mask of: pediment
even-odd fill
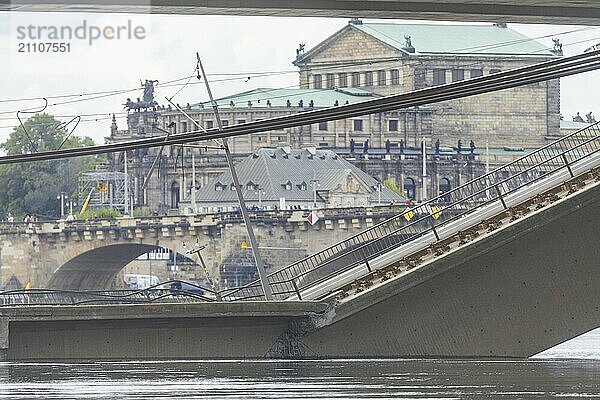
[[[363,59],[371,59],[397,57],[406,57],[405,53],[350,25],[348,25],[316,46],[295,62],[296,65],[330,62],[337,62],[346,60],[351,61],[355,61]]]

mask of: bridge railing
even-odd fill
[[[402,245],[431,233],[439,240],[438,231],[442,227],[491,203],[501,202],[505,207],[504,198],[510,194],[558,171],[566,169],[571,172],[571,165],[600,151],[599,122],[547,145],[533,152],[414,207],[408,207],[396,216],[353,236],[268,275],[268,280],[274,299],[283,299],[293,296],[302,300],[302,292],[362,264],[370,271],[369,261]],[[223,300],[265,300],[260,281],[255,281],[243,287],[224,290],[220,293]]]
[[[191,284],[192,283],[176,280],[172,280],[145,289],[133,290],[87,291],[44,289],[31,289],[0,292],[0,307],[36,305],[75,305],[98,304],[122,304],[172,302],[182,303],[215,301],[219,298],[219,294],[211,289]]]

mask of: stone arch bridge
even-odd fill
[[[120,270],[139,256],[161,247],[183,254],[197,241],[208,246],[201,252],[212,277],[220,277],[220,268],[227,258],[242,253],[249,255],[250,249],[241,249],[241,243],[247,240],[246,229],[239,213],[229,213],[202,215],[103,219],[82,221],[66,221],[0,224],[0,289],[7,287],[11,282],[23,286],[29,281],[33,287],[64,289],[108,289]],[[386,206],[373,208],[331,209],[318,211],[320,218],[315,225],[310,225],[306,218],[310,211],[263,211],[251,213],[251,218],[266,267],[273,269],[279,268],[341,240],[400,212],[403,208]]]

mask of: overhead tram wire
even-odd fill
[[[487,45],[475,46],[451,50],[450,52],[482,50],[486,50],[519,44],[544,38],[555,36],[565,35],[582,31],[600,29],[600,27],[585,27],[581,28],[533,37],[496,43]],[[261,71],[247,72],[225,73],[216,73],[208,74],[208,76],[228,76],[233,78],[216,79],[211,82],[220,82],[246,79],[248,76],[256,78],[287,74],[298,73],[298,70],[282,70],[278,71]],[[141,89],[137,87],[138,88],[118,89],[107,91],[92,92],[49,96],[44,96],[48,99],[102,95],[116,95]],[[370,61],[341,63],[331,67],[330,69],[346,68],[347,67],[381,63],[393,61],[396,58],[388,58],[390,59]],[[188,83],[179,84],[174,83],[185,80],[190,78],[190,76],[187,76],[157,83],[157,87],[162,88],[176,86],[186,86]],[[0,103],[12,102],[41,100],[44,97],[40,96],[38,97],[6,99],[0,99]],[[12,113],[19,110],[0,112],[0,114]],[[595,39],[586,39],[572,44],[593,40]],[[60,105],[65,103],[55,103],[48,106]],[[190,85],[200,84],[202,82],[194,82]],[[82,101],[89,100],[87,98],[78,100]],[[29,109],[24,109],[23,112]],[[89,98],[91,100],[95,98]]]
[[[71,118],[79,115],[83,117],[89,116],[100,115],[104,116],[114,114],[118,116],[123,116],[127,112],[106,112],[104,113],[81,114],[65,115],[56,115],[55,117]],[[587,42],[596,42],[600,41],[600,37],[584,39],[569,43],[564,43],[562,47],[567,47]],[[265,100],[270,100],[274,99],[290,97],[289,93],[284,95],[255,98],[249,100],[259,102]],[[298,88],[296,83],[288,86],[265,90],[259,93],[262,95],[282,89]],[[456,69],[478,66],[483,62],[473,62],[473,63],[457,65]],[[220,74],[209,74],[212,75],[237,75],[241,77],[236,80],[242,80],[248,73],[224,73]],[[306,94],[311,93],[315,90],[322,91],[327,91],[332,89],[330,88],[313,89],[315,88],[305,89],[298,90],[305,90]],[[332,68],[343,68],[350,66],[359,65],[359,63],[346,63]],[[157,85],[161,88],[176,86],[184,86],[187,84],[181,84],[167,85],[164,83]],[[16,120],[16,117],[0,117],[0,120]],[[414,73],[403,75],[403,79],[414,77]],[[71,97],[77,95],[63,95],[59,96],[52,96],[49,98],[66,97]],[[96,119],[85,119],[80,122],[92,122]],[[203,82],[190,82],[189,85],[201,84]],[[13,113],[17,111],[10,111],[0,112],[2,114]],[[376,63],[394,61],[390,59],[391,60],[375,61]],[[184,77],[169,82],[179,81],[190,77]],[[105,92],[94,92],[97,93],[114,93],[114,91],[107,91]],[[390,82],[392,78],[386,78],[386,84]],[[14,126],[0,126],[0,128],[10,128]],[[26,100],[33,100],[42,99],[36,97]],[[344,88],[352,89],[356,87],[349,86]],[[197,104],[207,104],[207,102],[198,102]],[[542,49],[535,52],[547,51],[546,49]],[[139,88],[131,89],[132,91],[139,90]],[[96,120],[103,120],[107,118],[99,118]],[[592,29],[600,29],[598,26]],[[212,82],[218,82],[221,80],[215,80]],[[360,64],[367,64],[366,61]],[[548,36],[555,36],[553,35],[545,35]],[[298,71],[294,71],[296,74]]]
[[[585,27],[583,28],[545,35],[537,37],[503,42],[492,45],[473,46],[468,48],[460,49],[456,51],[497,48],[525,42],[532,41],[542,38],[573,33],[581,31],[599,29],[598,27]],[[250,75],[250,77],[263,77],[281,74],[296,73],[298,71],[268,71],[264,72],[244,73],[245,72],[236,73],[223,73],[209,74],[213,76],[239,76],[239,78],[229,78],[218,80],[213,80],[213,82],[231,81],[245,79]],[[132,91],[139,90],[139,88],[129,89],[99,92],[93,92],[88,94],[101,94],[98,96],[71,100],[63,102],[48,104],[49,107],[86,101],[117,95]],[[157,87],[162,88],[176,86],[184,86],[177,92],[179,92],[188,85],[202,84],[198,82],[189,83],[192,75],[171,80],[158,84]],[[358,63],[354,62],[350,63],[339,64],[334,67],[330,67],[329,70],[336,69],[345,68],[349,66],[356,66],[362,64],[369,64],[389,62],[394,61],[394,59],[388,59]],[[597,37],[564,44],[565,47],[590,41],[598,41]],[[32,107],[26,109],[0,112],[0,114],[11,114],[17,112],[25,112],[37,109]],[[481,61],[472,63],[454,67],[456,68],[463,68],[481,65]],[[83,96],[87,94],[77,94],[75,95],[67,95],[51,96],[48,98],[57,98]],[[262,100],[266,100],[286,97],[289,95],[283,95],[274,97],[255,99],[250,99],[259,102]],[[183,84],[176,84],[174,83],[187,79],[187,82]],[[403,75],[403,79],[414,76],[414,74]],[[283,88],[295,88],[298,84],[294,84]],[[330,90],[330,88],[323,88],[317,90]],[[536,52],[547,51],[545,48]],[[270,89],[261,94],[269,93]],[[29,98],[32,100],[41,98]],[[390,80],[391,79],[386,79],[386,83]],[[203,101],[197,104],[204,104]]]
[[[319,88],[299,88],[297,83],[288,86],[264,90],[256,94],[259,96],[285,89],[297,88],[301,93],[294,95],[294,97],[304,94],[314,93],[314,91],[328,91],[333,89],[325,87]],[[388,63],[399,59],[395,57],[383,60],[356,62],[341,63],[334,66],[323,67],[323,71],[330,71],[336,69],[342,69],[350,66],[369,65],[380,63]],[[256,97],[248,100],[259,103],[263,101],[291,97],[288,93],[283,95],[264,97]],[[465,64],[457,65],[453,67],[455,69],[470,68],[483,65],[483,61],[478,61]],[[566,47],[586,42],[597,42],[600,37],[595,37],[574,42],[562,44]],[[372,86],[362,86],[351,86],[337,87],[335,88],[342,89],[370,88]],[[403,79],[414,77],[416,73],[410,73],[402,76]],[[514,44],[513,42],[504,42],[504,44],[498,44],[493,47],[497,47]],[[545,48],[536,51],[533,53],[540,53],[549,50]],[[203,101],[194,104],[206,105],[210,102]],[[385,78],[386,84],[392,81],[392,78]],[[600,29],[600,27],[587,28],[581,30],[596,29]],[[200,84],[203,82],[195,82],[190,85]],[[576,32],[580,30],[572,30],[566,33]],[[216,101],[219,101],[230,96],[226,96]],[[523,40],[524,41],[530,41],[536,38]],[[546,35],[542,37],[551,36],[556,35]],[[212,82],[219,82],[217,80]]]
[[[48,104],[48,107],[87,101],[119,95],[130,92],[134,92],[143,89],[140,87],[133,88],[107,91],[94,92],[75,94],[48,96],[47,99],[69,98],[74,97],[74,99]],[[219,79],[215,79],[214,82],[226,82],[240,80],[246,80],[249,78],[257,78],[294,73],[298,73],[298,71],[287,71],[283,72],[264,73],[260,72],[252,73],[220,74],[216,75],[235,75],[235,77],[231,77]],[[196,75],[192,75],[162,83],[159,82],[155,88],[162,88],[182,86],[201,84],[202,82],[173,83],[183,80],[192,78]],[[0,103],[26,101],[42,100],[44,97],[33,97],[31,98],[21,98],[0,100]],[[1,111],[0,114],[11,114],[20,110],[9,110],[10,111]],[[19,111],[27,111],[36,109],[38,107],[33,107]]]
[[[277,95],[279,96],[258,97],[259,96],[284,89],[297,88],[299,84],[294,84],[284,87],[269,89],[257,93],[257,97],[248,99],[253,102],[258,102],[283,98],[296,97],[301,96],[299,95],[314,93],[315,91],[322,92],[331,90],[334,88],[321,87],[323,88],[298,88],[298,90],[304,92],[297,93],[294,95],[287,94]],[[329,70],[345,68],[350,65],[353,66],[361,64],[367,64],[388,62],[396,60],[394,59],[379,60],[374,62],[367,62],[348,64],[347,65],[341,64],[331,67],[324,68],[323,70]],[[466,64],[456,65],[452,69],[459,69],[470,68],[483,65],[483,61],[477,61]],[[570,43],[565,43],[562,47],[566,47],[586,42],[596,42],[600,40],[600,36],[594,38],[586,39]],[[372,86],[359,85],[361,86],[354,86],[334,87],[338,89],[352,89],[371,88]],[[409,73],[402,76],[403,79],[415,77],[416,73]],[[393,80],[391,77],[385,79],[386,85]],[[547,49],[540,49],[535,52],[536,54],[547,50]],[[203,102],[194,103],[197,104],[205,105],[209,103],[205,101]],[[362,73],[366,71],[358,71]],[[600,29],[599,27],[593,29]],[[218,101],[223,99],[217,99]]]
[[[253,122],[225,127],[220,131],[213,129],[207,133],[196,131],[174,134],[165,140],[164,136],[148,138],[125,142],[56,151],[49,151],[32,154],[11,155],[0,157],[0,164],[4,164],[65,158],[152,147],[158,147],[162,145],[176,145],[184,143],[209,140],[255,133],[353,117],[374,113],[433,103],[531,84],[575,74],[600,69],[600,50],[565,58],[559,59],[494,74],[397,95],[393,95],[363,102],[279,117]]]
[[[105,113],[63,115],[57,115],[57,117],[71,118],[77,116],[110,115],[114,114],[120,117],[127,112],[107,112]],[[393,61],[393,59],[388,59],[371,62],[352,63],[340,64],[330,69],[344,68],[348,66],[354,66],[359,65]],[[562,47],[567,47],[587,42],[598,42],[600,37],[585,39],[569,43],[564,43]],[[263,90],[260,94],[266,94],[283,89],[288,89],[297,88],[299,84],[294,84],[288,86]],[[290,97],[289,93],[284,95],[255,98],[249,100],[259,102],[265,100],[269,100]],[[203,82],[191,82],[188,83],[168,85],[164,84],[157,84],[160,88],[201,84]],[[481,61],[466,64],[456,65],[455,68],[465,68],[483,65]],[[304,90],[306,94],[311,93],[316,90],[321,91],[328,91],[332,88],[322,88],[318,89],[312,88],[299,88],[299,90]],[[238,75],[241,77],[230,80],[238,80],[245,79],[246,73],[234,73],[228,74],[224,73],[222,74],[208,74],[211,75]],[[350,89],[366,87],[371,87],[362,85],[358,87],[348,86],[339,89]],[[415,73],[410,73],[402,76],[403,79],[414,77]],[[0,117],[0,120],[16,120],[16,117]],[[11,114],[20,110],[6,111],[0,112],[0,114]],[[213,80],[213,82],[229,81],[230,79]],[[194,103],[195,105],[200,104],[204,105],[209,102],[202,102]],[[386,78],[386,84],[391,82],[392,78]],[[82,120],[82,122],[92,122],[93,118],[86,120]],[[172,81],[177,81],[190,78],[185,77]],[[114,93],[114,91],[108,91],[106,92],[96,92],[99,93]],[[536,53],[548,50],[545,49],[539,49]],[[10,128],[13,126],[3,126],[2,128]],[[132,91],[140,90],[139,88],[129,90]],[[61,96],[51,96],[50,98],[62,97]],[[49,104],[49,107],[55,105],[61,104]],[[600,29],[600,27],[595,27],[592,29]],[[30,98],[36,100],[42,98]],[[87,100],[83,98],[81,101]],[[98,118],[100,120],[106,118]],[[298,74],[298,71],[293,72]],[[65,95],[64,97],[72,95]]]

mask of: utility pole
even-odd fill
[[[258,246],[246,207],[238,177],[236,172],[228,145],[227,138],[223,138],[222,144],[225,152],[226,158],[233,180],[241,211],[247,230],[258,272],[265,297],[266,300],[272,300],[272,295],[270,287],[268,283],[266,272],[263,265]],[[222,123],[218,109],[218,106],[213,97],[208,80],[203,67],[199,54],[197,52],[197,61],[200,72],[205,82],[205,84],[217,123],[220,132],[223,128]]]
[[[191,201],[192,209],[194,214],[196,214],[196,189],[195,185],[196,179],[195,158],[195,155],[193,149],[192,150],[192,184]]]
[[[426,143],[424,135],[422,138],[422,196],[421,200],[424,201],[427,199],[427,186],[426,188],[427,182],[426,161]]]
[[[316,172],[317,171],[313,170],[313,179],[311,180],[311,184],[313,191],[313,210],[317,208],[317,187],[319,182],[320,181],[316,179]]]
[[[128,186],[128,166],[127,151],[124,151],[124,175],[125,173],[124,182],[125,187],[124,190],[124,214],[127,214],[128,212],[129,189]]]
[[[485,169],[486,175],[489,173],[489,141],[490,140],[486,139],[486,171]]]

